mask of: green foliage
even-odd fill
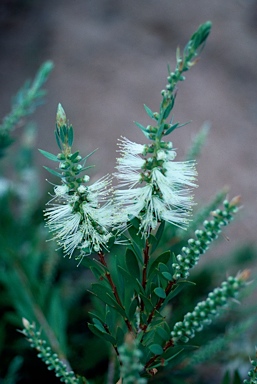
[[[5,178],[6,186],[0,196],[1,257],[0,262],[0,306],[4,312],[0,325],[0,357],[6,367],[0,373],[4,383],[13,383],[24,375],[20,382],[26,382],[26,361],[31,361],[27,346],[13,331],[23,321],[23,334],[37,351],[37,355],[62,382],[84,384],[89,383],[85,376],[93,383],[142,384],[149,382],[182,384],[186,381],[204,383],[196,368],[214,358],[235,338],[255,326],[252,307],[242,312],[235,308],[232,317],[224,309],[239,295],[239,291],[250,292],[246,286],[249,273],[245,268],[246,252],[250,260],[256,255],[252,249],[237,251],[234,258],[228,257],[219,262],[210,263],[202,271],[194,269],[203,255],[233,219],[241,202],[238,197],[228,201],[225,190],[219,191],[210,202],[196,211],[186,231],[170,222],[160,217],[155,217],[148,231],[142,231],[142,218],[150,207],[145,207],[139,215],[130,215],[125,225],[118,221],[110,230],[96,219],[122,216],[122,207],[116,204],[113,212],[110,208],[116,199],[106,202],[109,181],[102,177],[94,187],[84,185],[90,178],[81,174],[90,168],[86,163],[93,152],[83,158],[77,150],[73,151],[74,130],[60,104],[57,111],[55,135],[60,152],[54,155],[40,148],[40,153],[58,166],[53,169],[44,167],[62,183],[55,186],[48,213],[50,231],[54,228],[55,238],[65,254],[80,252],[78,269],[76,261],[63,262],[53,242],[46,242],[47,234],[42,224],[41,197],[31,192],[37,176],[33,163],[33,140],[25,140],[34,136],[34,128],[26,126],[24,132],[25,139],[15,157],[16,176],[13,181]],[[184,75],[196,62],[210,32],[211,22],[206,22],[194,33],[182,52],[177,49],[177,64],[173,73],[168,67],[168,83],[162,95],[159,112],[154,112],[145,105],[146,114],[154,121],[153,125],[136,124],[151,143],[143,148],[147,157],[141,182],[146,181],[153,167],[163,170],[164,157],[172,148],[162,138],[185,125],[173,121],[170,115],[175,103],[178,82],[185,80]],[[48,61],[40,69],[34,80],[19,91],[10,114],[4,119],[0,129],[0,150],[2,155],[12,141],[11,133],[42,101],[44,93],[41,89],[53,66]],[[208,129],[204,127],[194,140],[186,157],[187,165],[199,154],[206,138]],[[230,276],[217,288],[224,273],[231,268],[235,260],[243,271],[234,277]],[[225,373],[223,384],[240,383],[240,372]],[[252,367],[247,384],[256,384],[256,362],[251,360]],[[33,170],[29,184],[24,175]],[[177,214],[184,215],[186,210],[181,207]],[[37,382],[39,376],[37,372],[31,382]],[[154,186],[156,194],[160,193],[157,182]],[[193,168],[185,166],[186,171],[194,173]],[[186,344],[194,337],[194,345]],[[74,375],[71,365],[80,376]],[[13,343],[15,352],[8,347]],[[20,192],[25,183],[25,193]],[[86,240],[80,240],[86,234]],[[87,225],[91,232],[86,232]]]
[[[257,361],[252,359],[251,361],[250,359],[251,366],[252,364],[252,368],[248,373],[249,380],[245,379],[243,383],[246,384],[256,384],[257,382]],[[257,353],[256,356],[257,358]]]
[[[4,152],[3,151],[11,144],[13,140],[11,136],[11,132],[19,125],[22,123],[22,119],[30,115],[35,111],[36,107],[42,104],[45,92],[42,87],[48,78],[50,73],[53,68],[53,64],[49,61],[43,64],[36,75],[32,82],[28,81],[23,86],[18,92],[13,101],[11,112],[4,118],[0,127],[0,156],[2,156]]]
[[[59,377],[61,382],[68,384],[86,384],[87,382],[86,380],[75,376],[74,371],[70,370],[66,361],[64,362],[59,358],[57,354],[53,352],[49,346],[48,347],[46,341],[40,338],[40,332],[36,330],[35,324],[31,324],[23,317],[23,324],[24,328],[23,333],[28,339],[29,343],[30,343],[32,348],[35,348],[38,352],[37,356],[46,364],[49,370],[54,370],[56,377]]]

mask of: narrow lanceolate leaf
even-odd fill
[[[165,221],[163,220],[159,226],[157,231],[155,235],[156,236],[152,236],[152,240],[151,242],[152,246],[151,249],[151,253],[153,253],[156,249],[161,239],[165,226]]]
[[[111,335],[106,332],[101,331],[97,325],[88,323],[88,328],[97,336],[114,345],[116,344],[116,339]]]
[[[135,126],[136,124],[138,128],[139,127],[144,134],[149,140],[150,138],[149,134],[144,126],[139,123],[135,121],[134,124],[135,122]]]
[[[59,162],[60,160],[55,155],[43,150],[39,149],[40,153],[47,158],[53,161]]]
[[[68,129],[68,143],[70,147],[72,146],[74,137],[73,128],[71,125]]]
[[[151,111],[151,109],[144,104],[144,108],[146,112],[151,119],[155,119],[154,113]]]
[[[47,171],[55,176],[62,178],[63,176],[63,175],[54,170],[53,170],[46,166],[43,167],[47,170]]]

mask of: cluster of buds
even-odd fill
[[[257,364],[256,360],[251,360],[250,362],[253,368],[248,372],[248,377],[249,377],[248,381],[246,378],[243,382],[243,384],[257,384]],[[257,349],[256,351],[256,358],[257,356]]]
[[[234,277],[228,277],[227,281],[223,282],[219,288],[215,288],[213,292],[209,293],[209,294],[206,300],[198,303],[193,312],[190,312],[185,315],[183,321],[176,323],[171,334],[173,341],[176,342],[180,341],[185,342],[189,341],[189,339],[194,337],[196,332],[202,331],[204,325],[208,325],[212,322],[212,318],[218,315],[219,309],[226,306],[229,298],[234,298],[238,295],[239,289],[245,285],[245,281],[249,276],[249,271],[246,270]]]
[[[117,384],[147,384],[147,379],[140,376],[139,372],[143,371],[143,366],[140,362],[143,356],[142,351],[138,347],[138,343],[131,334],[128,334],[125,339],[125,343],[118,348],[119,353],[119,357],[122,365],[121,364],[120,370],[121,378]]]
[[[69,370],[66,364],[59,359],[57,354],[53,352],[51,348],[47,344],[45,340],[41,339],[41,332],[37,331],[34,323],[30,323],[27,319],[24,318],[22,319],[24,328],[22,332],[27,338],[32,348],[35,348],[38,352],[37,356],[47,365],[48,370],[55,370],[55,376],[60,378],[63,383],[70,384],[79,384],[80,380],[76,377],[73,371]]]
[[[233,214],[237,213],[238,207],[239,201],[240,201],[239,197],[236,197],[230,202],[226,200],[223,202],[224,210],[218,209],[212,212],[213,219],[209,221],[205,220],[203,224],[204,228],[203,230],[195,230],[196,239],[192,239],[192,238],[188,240],[188,246],[182,247],[182,254],[176,255],[177,261],[172,266],[175,272],[173,278],[176,280],[180,278],[187,278],[189,275],[189,270],[195,266],[198,263],[200,255],[205,253],[209,247],[212,241],[216,239],[221,231],[222,226],[228,225],[233,218]]]

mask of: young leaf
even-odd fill
[[[108,342],[109,342],[113,345],[116,345],[116,339],[112,336],[106,332],[102,332],[95,324],[92,324],[88,323],[88,327],[91,331],[93,333],[97,336],[103,339]]]
[[[63,178],[63,175],[54,170],[53,170],[46,166],[43,166],[47,171],[55,176],[62,178]]]
[[[135,124],[136,125],[140,128],[144,135],[149,139],[150,139],[150,135],[149,134],[144,126],[137,122],[134,122]]]
[[[73,128],[72,126],[69,126],[68,131],[68,145],[71,147],[72,146],[74,137]]]
[[[167,298],[166,297],[166,294],[163,288],[159,287],[158,287],[154,289],[154,293],[159,297],[163,299]]]
[[[163,353],[163,349],[160,345],[156,344],[151,344],[153,345],[149,346],[150,351],[155,355],[161,355]]]
[[[53,161],[59,162],[60,160],[55,155],[43,150],[39,149],[40,153],[46,157],[47,158]]]
[[[147,107],[144,103],[144,108],[147,114],[150,118],[155,120],[154,114],[149,107]]]
[[[79,154],[79,151],[77,151],[68,158],[72,161],[74,161],[76,159]]]
[[[170,251],[166,251],[154,259],[154,261],[150,262],[149,265],[149,270],[148,277],[150,277],[152,273],[154,273],[156,268],[157,268],[159,263],[162,263],[167,264],[171,256],[171,252]]]
[[[172,280],[172,275],[168,272],[162,272],[163,277],[167,280],[170,281]]]

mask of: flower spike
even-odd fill
[[[109,199],[109,194],[111,190],[111,178],[108,174],[91,185],[87,185],[91,179],[88,175],[80,176],[80,173],[87,169],[84,165],[87,158],[82,159],[78,152],[72,153],[71,149],[73,138],[73,130],[66,117],[64,110],[60,104],[58,106],[56,124],[56,136],[59,147],[62,151],[56,158],[60,161],[58,174],[63,184],[54,186],[54,194],[48,203],[45,212],[45,216],[49,230],[54,233],[54,238],[63,250],[65,255],[71,257],[76,249],[80,250],[80,259],[94,252],[98,252],[103,249],[108,249],[108,241],[113,235],[109,229],[112,225],[112,216],[111,202]]]
[[[123,137],[119,144],[120,150],[122,157],[118,158],[117,172],[114,174],[120,182],[116,194],[116,203],[122,207],[122,211],[124,216],[123,220],[128,221],[129,216],[140,218],[141,224],[140,229],[143,236],[147,237],[152,229],[155,229],[158,223],[163,220],[183,228],[187,225],[189,216],[193,202],[192,203],[191,189],[197,186],[195,182],[197,174],[194,161],[181,162],[175,162],[176,153],[172,146],[172,143],[163,141],[149,145],[143,145],[132,142]],[[126,185],[127,189],[120,189]]]

